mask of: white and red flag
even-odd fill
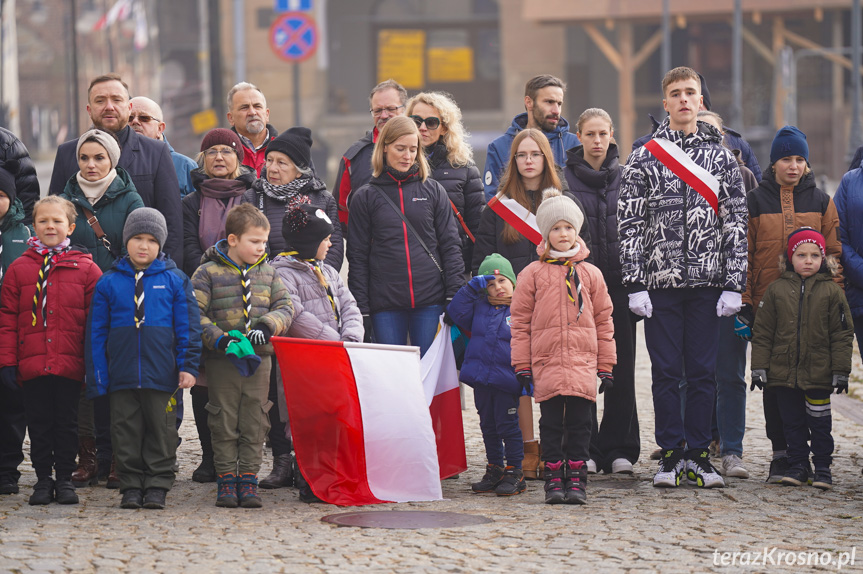
[[[704,168],[700,166],[682,149],[669,140],[664,138],[656,137],[647,142],[644,146],[656,159],[670,170],[685,183],[703,197],[718,215],[718,197],[720,184],[716,177]]]
[[[515,200],[500,192],[488,202],[487,206],[523,236],[537,246],[544,240],[536,222],[536,215]]]
[[[120,20],[128,19],[132,15],[133,7],[133,0],[117,0],[111,8],[94,24],[93,31],[97,31],[111,25]]]
[[[422,382],[419,353],[417,347],[336,342],[274,337],[273,343],[282,373],[292,434],[299,467],[314,493],[325,502],[341,505],[361,505],[388,502],[442,500],[440,480],[442,476],[434,427],[428,401]],[[451,404],[451,397],[434,391],[439,381],[435,380],[431,396],[441,395],[443,401],[433,401],[433,407]],[[459,432],[461,452],[464,458],[464,432]],[[461,431],[460,403],[456,403],[458,410],[458,427]],[[431,374],[442,370],[430,368]]]

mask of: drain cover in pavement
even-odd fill
[[[460,527],[476,525],[492,522],[492,520],[483,516],[448,512],[426,511],[361,511],[324,516],[322,520],[339,526],[369,528],[404,529],[445,528]]]

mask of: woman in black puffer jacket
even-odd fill
[[[628,290],[622,284],[617,217],[618,195],[621,177],[617,145],[613,142],[613,123],[607,112],[598,108],[591,108],[582,113],[578,121],[577,134],[582,144],[568,150],[564,173],[571,192],[582,203],[589,227],[591,240],[588,244],[592,254],[594,264],[601,270],[614,306],[613,315],[617,362],[613,370],[614,387],[604,393],[604,409],[602,423],[598,428],[595,408],[590,450],[589,469],[631,474],[633,465],[639,457],[640,444],[634,385],[636,316],[629,311]]]
[[[325,183],[316,176],[311,164],[311,148],[313,141],[309,128],[296,126],[285,131],[268,144],[266,154],[266,164],[261,176],[244,196],[244,202],[252,203],[265,214],[271,225],[267,249],[270,259],[284,251],[285,243],[282,233],[282,222],[287,208],[294,202],[306,202],[323,210],[331,221],[337,221],[338,214],[336,200],[327,189]],[[344,257],[344,247],[341,227],[337,225],[330,239],[332,245],[324,262],[337,269],[341,269]]]
[[[349,265],[348,285],[363,315],[367,334],[371,326],[376,343],[406,344],[408,337],[424,353],[432,343],[445,302],[453,296],[464,283],[464,267],[455,217],[444,189],[438,182],[428,178],[427,162],[420,152],[419,131],[412,119],[397,116],[386,123],[377,140],[372,158],[373,178],[369,183],[352,193],[349,206],[351,214],[347,250]],[[410,228],[401,217],[410,222]]]
[[[465,269],[470,268],[476,234],[478,230],[481,212],[485,203],[483,194],[484,189],[480,174],[472,158],[474,152],[464,139],[468,136],[462,123],[461,111],[449,95],[441,92],[425,92],[415,95],[407,104],[406,113],[418,126],[422,148],[429,165],[431,178],[439,182],[447,193],[457,220]]]

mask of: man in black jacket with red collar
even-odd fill
[[[183,246],[183,227],[179,185],[168,146],[162,142],[145,137],[135,132],[128,124],[131,107],[128,85],[116,74],[111,73],[95,78],[89,86],[87,111],[95,127],[113,133],[118,139],[121,149],[121,155],[118,165],[128,172],[145,206],[157,209],[165,217],[169,232],[163,249],[181,269],[182,268]],[[48,194],[54,195],[62,193],[68,180],[79,171],[76,155],[77,138],[62,144],[58,147]]]

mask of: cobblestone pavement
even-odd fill
[[[469,470],[456,480],[443,481],[444,502],[373,506],[365,510],[385,509],[450,511],[477,514],[494,519],[491,524],[451,529],[403,530],[340,528],[321,521],[322,516],[352,510],[319,504],[301,504],[294,489],[263,491],[264,508],[257,510],[215,508],[215,486],[192,483],[190,476],[198,461],[198,445],[189,408],[181,432],[185,439],[178,454],[181,470],[165,511],[120,510],[118,493],[101,487],[79,489],[81,505],[32,507],[26,503],[36,478],[27,460],[22,467],[21,494],[0,497],[0,572],[119,572],[200,572],[467,571],[561,570],[563,566],[612,572],[667,571],[741,571],[836,570],[836,565],[789,567],[780,552],[829,551],[836,560],[839,552],[855,550],[855,564],[842,570],[863,570],[863,475],[863,427],[839,411],[863,413],[863,403],[848,400],[834,410],[834,490],[824,493],[810,487],[793,488],[763,484],[770,458],[758,393],[749,394],[744,457],[752,479],[728,479],[726,489],[702,490],[687,486],[662,490],[651,487],[655,463],[646,459],[654,446],[649,360],[642,344],[638,364],[638,395],[642,437],[642,459],[636,464],[634,477],[595,476],[588,483],[588,506],[544,506],[541,482],[531,481],[524,495],[506,498],[470,494],[469,483],[483,474],[484,454],[475,410],[464,411]],[[736,565],[721,567],[722,552],[764,552],[769,556],[760,566],[741,566],[739,560],[755,560],[754,554],[740,556]],[[860,356],[855,356],[855,390],[862,395]],[[469,388],[466,403],[472,405]]]

